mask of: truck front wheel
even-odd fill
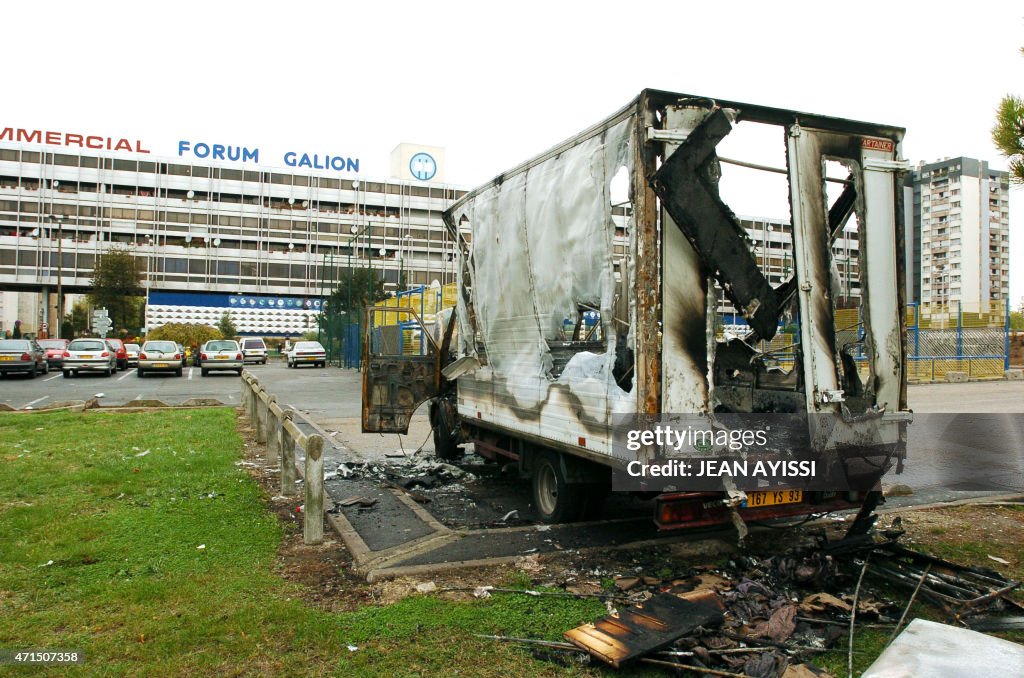
[[[538,456],[534,466],[532,478],[534,501],[538,514],[544,522],[555,523],[572,521],[579,518],[584,507],[584,485],[568,483],[558,453],[547,452]]]

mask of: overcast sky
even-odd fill
[[[996,103],[1007,91],[1024,95],[1024,4],[1017,2],[728,2],[537,2],[241,3],[207,2],[5,3],[5,92],[1,125],[122,136],[142,140],[156,154],[174,156],[181,139],[275,149],[356,157],[365,178],[387,177],[391,149],[401,141],[445,147],[447,181],[466,188],[479,184],[616,111],[645,86],[902,126],[907,129],[903,155],[913,163],[963,155],[988,160],[994,168],[1006,169],[989,137]],[[1024,298],[1024,239],[1020,188],[1011,196],[1012,299]]]

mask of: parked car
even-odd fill
[[[116,369],[121,370],[125,370],[128,366],[127,353],[124,342],[120,339],[116,338],[110,338],[105,340],[115,352],[116,360]]]
[[[294,344],[286,354],[287,364],[289,368],[294,368],[301,364],[310,364],[320,367],[325,367],[326,363],[326,350],[318,341],[299,341]]]
[[[266,364],[268,351],[265,343],[262,338],[245,338],[241,340],[241,346],[244,362],[251,362],[255,363]]]
[[[63,355],[68,345],[69,341],[65,339],[40,339],[37,343],[45,352],[47,363],[50,368],[60,368],[63,360]]]
[[[74,376],[83,371],[99,371],[109,376],[117,371],[116,353],[104,339],[98,338],[84,338],[71,341],[63,355],[62,368],[63,377],[68,378]]]
[[[195,351],[193,353],[193,365],[197,367],[201,367],[202,363],[202,355],[205,350],[207,345],[210,342],[205,342]]]
[[[241,347],[235,340],[211,340],[205,344],[205,350],[201,355],[201,376],[207,376],[212,370],[232,370],[241,375],[244,365],[244,359]]]
[[[33,378],[39,373],[48,374],[49,368],[45,352],[33,339],[10,339],[8,340],[0,340],[0,375],[16,372],[22,372],[28,374],[29,378]]]
[[[125,344],[125,346],[127,357],[127,364],[129,367],[138,365],[141,349],[139,345],[133,343],[131,344]]]
[[[151,372],[173,372],[179,377],[183,375],[182,361],[182,353],[174,342],[157,340],[145,342],[142,347],[139,358],[137,374],[140,378]]]

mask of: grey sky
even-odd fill
[[[194,2],[12,3],[4,6],[7,64],[2,126],[83,131],[142,139],[157,154],[175,156],[179,139],[259,146],[268,150],[330,153],[358,157],[365,177],[387,177],[391,148],[403,141],[446,147],[448,182],[473,187],[617,110],[646,86],[905,126],[904,157],[913,162],[963,155],[989,160],[995,168],[1006,168],[989,140],[994,108],[1006,91],[1024,94],[1024,7],[1018,2],[850,2],[612,3],[547,1],[543,2],[241,3]],[[1014,190],[1011,197],[1012,299],[1024,296],[1021,192]]]

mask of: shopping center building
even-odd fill
[[[174,321],[199,320],[231,309],[241,332],[294,335],[316,325],[313,316],[348,267],[381,270],[386,290],[396,290],[402,277],[408,285],[444,284],[455,280],[453,249],[440,215],[462,192],[443,182],[443,149],[402,144],[392,152],[392,179],[368,180],[359,175],[359,158],[290,152],[275,160],[285,167],[261,167],[258,149],[181,141],[177,157],[157,158],[138,140],[4,127],[0,131],[0,290],[4,290],[0,329],[10,329],[18,318],[24,331],[34,331],[57,316],[57,287],[66,295],[87,291],[97,256],[112,247],[123,247],[144,259],[149,297],[147,324],[151,327]]]

